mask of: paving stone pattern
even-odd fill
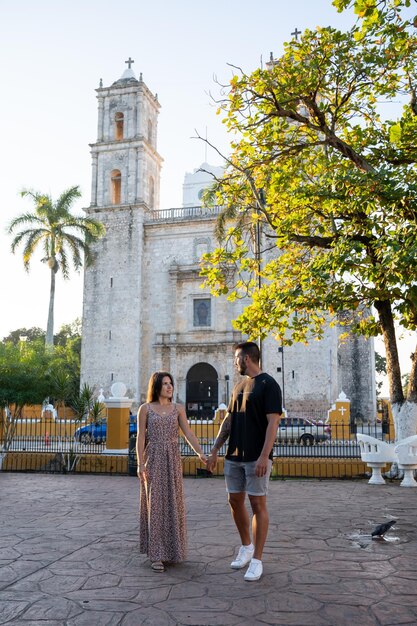
[[[230,563],[239,543],[228,509],[222,479],[185,479],[189,534],[189,557],[185,563],[171,567],[163,574],[151,571],[146,557],[138,553],[138,483],[135,478],[122,476],[70,476],[0,473],[0,624],[18,624],[26,626],[136,626],[211,625],[361,626],[390,625],[417,626],[417,591],[416,490],[401,488],[397,482],[382,486],[370,486],[364,481],[327,481],[287,480],[270,482],[269,504],[271,523],[264,558],[264,577],[255,584],[243,581],[244,570],[230,570]],[[373,526],[393,517],[399,521],[384,541],[372,541],[369,536]]]

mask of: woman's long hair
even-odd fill
[[[152,374],[149,381],[147,393],[147,402],[157,402],[161,393],[162,387],[162,382],[164,377],[169,377],[171,381],[172,386],[174,387],[174,383],[172,375],[168,372],[162,371],[157,371]]]

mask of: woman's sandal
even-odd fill
[[[165,567],[163,563],[160,561],[156,561],[158,562],[152,562],[151,565],[152,570],[156,571],[157,572],[163,572],[165,571]]]

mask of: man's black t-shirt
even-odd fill
[[[259,458],[265,441],[265,437],[268,424],[267,414],[275,413],[282,414],[282,399],[281,390],[277,382],[268,374],[262,372],[253,378],[247,377],[235,386],[229,405],[228,411],[232,416],[231,430],[226,457],[229,460],[251,462],[255,461]],[[268,457],[272,459],[273,450]]]

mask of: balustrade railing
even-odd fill
[[[191,207],[184,207],[155,210],[147,213],[145,220],[146,223],[158,222],[187,220],[204,217],[216,217],[221,211],[223,207],[217,206],[209,208],[200,206],[193,206]]]

